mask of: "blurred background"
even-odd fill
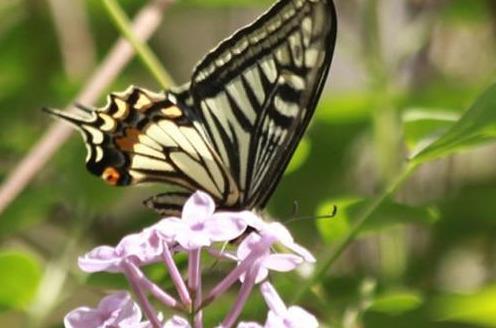
[[[414,148],[448,128],[494,80],[496,64],[496,2],[489,0],[335,0],[339,15],[338,41],[329,79],[313,121],[265,212],[266,216],[283,221],[296,217],[328,214],[335,203],[339,214],[331,220],[303,220],[287,223],[300,243],[310,248],[318,258],[325,256],[348,234],[358,205],[381,191],[397,174]],[[496,145],[486,144],[422,165],[392,198],[385,201],[318,286],[299,303],[317,315],[324,327],[356,328],[361,327],[496,327]],[[165,187],[111,188],[87,172],[84,166],[86,151],[79,135],[74,134],[36,175],[34,179],[0,215],[0,327],[62,327],[63,314],[80,305],[94,306],[107,291],[126,287],[126,281],[115,275],[96,274],[89,276],[78,271],[75,258],[99,244],[113,244],[123,236],[159,219],[153,212],[141,206],[141,201]],[[0,7],[0,178],[2,182],[54,122],[39,110],[44,106],[63,108],[69,105],[119,35],[99,0],[1,0]],[[149,43],[178,84],[187,81],[196,62],[223,38],[253,19],[270,5],[271,1],[182,0],[167,8],[162,24]],[[133,60],[106,91],[122,91],[132,84],[158,91],[160,86],[138,60]],[[289,302],[295,291],[293,287],[309,272],[304,270],[294,275],[274,275],[274,281]],[[220,321],[232,302],[234,293],[207,312],[208,327]],[[245,311],[245,318],[265,318],[261,297],[255,297]],[[131,18],[145,2],[121,0],[123,7]],[[167,275],[162,267],[151,267],[148,274],[167,285]],[[223,274],[215,268],[211,275],[213,282]],[[86,105],[104,105],[103,95],[98,103]]]

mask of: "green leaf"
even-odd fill
[[[479,97],[468,111],[449,129],[438,139],[415,154],[411,158],[415,163],[420,163],[440,157],[446,156],[460,150],[461,149],[495,140],[496,136],[496,83],[488,89]]]
[[[438,297],[434,302],[432,306],[435,318],[440,321],[444,321],[465,323],[482,326],[483,327],[496,327],[496,285],[492,285],[473,294],[469,295],[451,295]]]
[[[411,154],[416,154],[436,140],[459,120],[461,115],[454,111],[429,108],[409,108],[403,112],[402,116],[404,137],[405,142]]]
[[[416,309],[422,305],[423,301],[422,296],[418,293],[414,291],[397,291],[393,292],[387,293],[376,298],[374,300],[368,309],[370,311],[379,312],[388,314],[393,315],[399,315]]]
[[[42,274],[41,266],[37,259],[28,253],[9,251],[0,252],[0,279],[2,286],[0,289],[0,304],[6,308],[19,309],[23,309],[29,304],[36,293]]]
[[[363,236],[367,234],[400,224],[406,224],[410,223],[417,224],[431,224],[435,222],[439,219],[439,214],[436,209],[428,207],[424,208],[399,204],[390,199],[386,199],[372,215],[363,225],[359,236]],[[363,199],[356,197],[346,197],[323,203],[320,205],[317,212],[317,216],[328,215],[335,204],[338,210],[336,217],[329,219],[322,219],[316,221],[317,228],[323,240],[329,243],[339,240],[348,235],[353,225],[354,220],[367,205],[370,200]]]
[[[429,108],[409,108],[403,112],[402,116],[404,136],[405,142],[412,153],[416,153],[422,146],[431,143],[454,124],[461,116],[457,113],[452,111]]]

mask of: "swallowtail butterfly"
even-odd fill
[[[88,170],[112,185],[122,186],[147,182],[163,182],[177,187],[178,191],[159,194],[145,201],[146,205],[164,215],[177,215],[186,199],[196,190],[206,191],[216,200],[218,207],[226,209],[244,209],[263,208],[281,177],[312,116],[324,85],[333,55],[337,26],[335,9],[332,0],[280,0],[251,24],[241,29],[205,56],[195,68],[190,83],[157,94],[134,86],[123,92],[111,94],[104,108],[88,110],[84,117],[49,109],[51,113],[76,125],[83,135],[88,151],[86,162]]]

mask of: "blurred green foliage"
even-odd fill
[[[0,273],[0,278],[2,282],[2,288],[0,291],[0,304],[5,309],[24,309],[29,305],[37,290],[41,277],[41,265],[35,257],[26,252],[10,251],[3,251],[0,255],[0,266],[2,269]]]
[[[270,202],[267,213],[287,223],[299,241],[311,249],[318,259],[325,258],[347,237],[360,215],[393,180],[389,177],[402,174],[410,157],[418,168],[392,197],[386,197],[365,222],[355,241],[299,303],[318,315],[322,325],[336,327],[418,327],[435,328],[496,327],[496,165],[496,148],[491,143],[495,137],[496,89],[494,82],[496,46],[496,6],[492,0],[433,1],[429,0],[337,0],[339,24],[338,44],[330,78],[310,128],[294,156],[290,166]],[[78,135],[63,146],[26,189],[0,216],[0,322],[0,326],[19,327],[39,315],[35,326],[61,327],[63,314],[79,305],[95,305],[107,289],[125,288],[125,280],[109,274],[82,275],[76,268],[75,257],[97,245],[115,243],[119,238],[157,220],[156,215],[140,206],[142,200],[164,188],[160,186],[121,189],[108,187],[84,169],[85,149]],[[53,122],[39,111],[42,106],[65,107],[85,83],[88,76],[119,35],[99,0],[68,2],[66,16],[81,12],[87,26],[74,19],[68,28],[89,36],[89,40],[72,45],[79,55],[97,59],[81,66],[81,74],[72,75],[56,23],[53,1],[12,0],[0,2],[0,175],[2,182]],[[260,13],[272,1],[183,0],[169,8],[163,25],[151,42],[152,48],[178,81],[185,81],[195,61],[218,41]],[[67,275],[63,290],[41,315],[34,310],[49,296],[38,294],[44,271],[54,264]],[[137,59],[130,64],[108,91],[122,90],[132,83],[159,90],[159,86]],[[305,278],[295,275],[274,275],[274,280],[288,301]],[[208,326],[216,325],[233,302],[234,292],[207,312]],[[243,314],[253,319],[256,312],[264,313],[264,304],[257,294]],[[148,272],[165,286],[171,285],[163,268],[151,267]],[[307,215],[328,215],[336,204],[338,215],[331,219],[289,220]],[[143,3],[129,0],[119,2],[132,17]],[[71,241],[76,244],[72,260],[60,260]],[[212,283],[222,274],[216,269],[211,273]]]

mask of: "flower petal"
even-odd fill
[[[191,327],[188,321],[185,319],[179,316],[174,316],[166,322],[163,328],[189,328]]]
[[[173,217],[163,219],[149,228],[165,238],[167,242],[173,241],[178,234],[184,233],[184,231],[189,231],[189,226],[181,219]]]
[[[98,311],[100,311],[103,316],[108,316],[108,320],[110,323],[117,322],[120,324],[120,327],[135,327],[137,323],[141,322],[142,315],[140,307],[134,302],[128,292],[122,291],[124,292],[119,292],[106,297],[99,303],[98,307]]]
[[[159,260],[162,252],[163,251],[161,243],[157,243],[156,236],[152,230],[147,229],[139,233],[129,235],[124,237],[115,248],[115,252],[123,258],[129,259],[133,259],[136,264],[148,264]]]
[[[67,314],[64,319],[64,327],[69,328],[80,328],[99,327],[102,323],[100,315],[96,310],[91,309],[87,307],[80,307],[72,311]]]
[[[97,308],[101,312],[105,313],[109,313],[117,309],[119,309],[128,304],[133,304],[131,297],[126,291],[122,291],[107,296],[102,299],[99,303]]]
[[[181,233],[176,236],[176,240],[184,249],[189,250],[194,250],[198,249],[202,247],[206,247],[211,245],[211,241],[207,233],[200,231],[201,232],[193,231],[189,231],[189,233]]]
[[[103,271],[112,272],[119,272],[120,270],[119,265],[122,260],[121,256],[116,255],[114,247],[106,246],[101,246],[95,248],[91,251],[83,256],[78,258],[78,264],[81,269],[86,272],[99,272]]]
[[[233,212],[221,212],[213,215],[210,219],[205,222],[205,228],[208,233],[213,241],[229,241],[234,239],[238,237],[245,231],[247,226],[243,218],[237,216],[237,213]]]
[[[303,262],[302,258],[296,255],[290,254],[272,254],[265,257],[263,261],[263,266],[271,270],[282,272],[286,272],[290,271],[294,269]]]
[[[246,223],[249,226],[253,228],[258,231],[264,230],[263,229],[263,228],[267,223],[263,221],[260,217],[251,211],[243,211],[238,213],[237,212],[238,217],[242,218]]]
[[[309,313],[309,312],[302,308],[298,306],[290,306],[287,313],[287,320],[293,323],[300,323],[304,322],[305,323],[304,327],[307,328],[315,328],[319,327],[319,324],[315,316]],[[299,327],[296,325],[292,327]]]
[[[263,328],[263,326],[256,322],[240,322],[237,327],[238,328]]]
[[[284,245],[293,243],[294,241],[292,236],[288,229],[283,225],[282,224],[277,222],[272,222],[274,223],[265,224],[265,225],[262,231],[261,229],[261,234],[269,234],[274,236],[278,241]]]
[[[258,247],[265,246],[260,244],[262,241],[262,237],[257,234],[256,232],[252,232],[242,241],[238,247],[237,251],[236,253],[239,260],[242,260],[246,258],[250,254]],[[267,247],[266,255],[270,254],[270,249]]]
[[[294,240],[291,234],[288,229],[281,224],[276,222],[277,223],[271,223],[266,225],[262,233],[265,233],[273,235],[277,238],[280,243],[290,250],[304,258],[308,262],[312,263],[317,262],[315,258],[307,249],[300,245],[294,242]]]
[[[64,317],[64,325],[68,328],[87,328],[110,327],[135,328],[139,326],[142,316],[141,311],[137,304],[133,302],[132,298],[128,293],[123,291],[107,296],[101,300],[96,309],[91,309],[86,307],[82,307],[72,311]]]
[[[182,218],[188,225],[192,225],[203,222],[213,215],[215,208],[215,203],[211,197],[207,193],[200,191],[196,191],[186,202],[183,207]]]
[[[312,253],[302,246],[294,242],[289,244],[285,245],[286,247],[303,258],[306,261],[310,263],[315,263],[316,261],[315,257],[311,254]]]
[[[256,277],[255,282],[257,284],[265,280],[266,280],[267,277],[269,273],[269,271],[266,267],[262,266],[260,266]]]

